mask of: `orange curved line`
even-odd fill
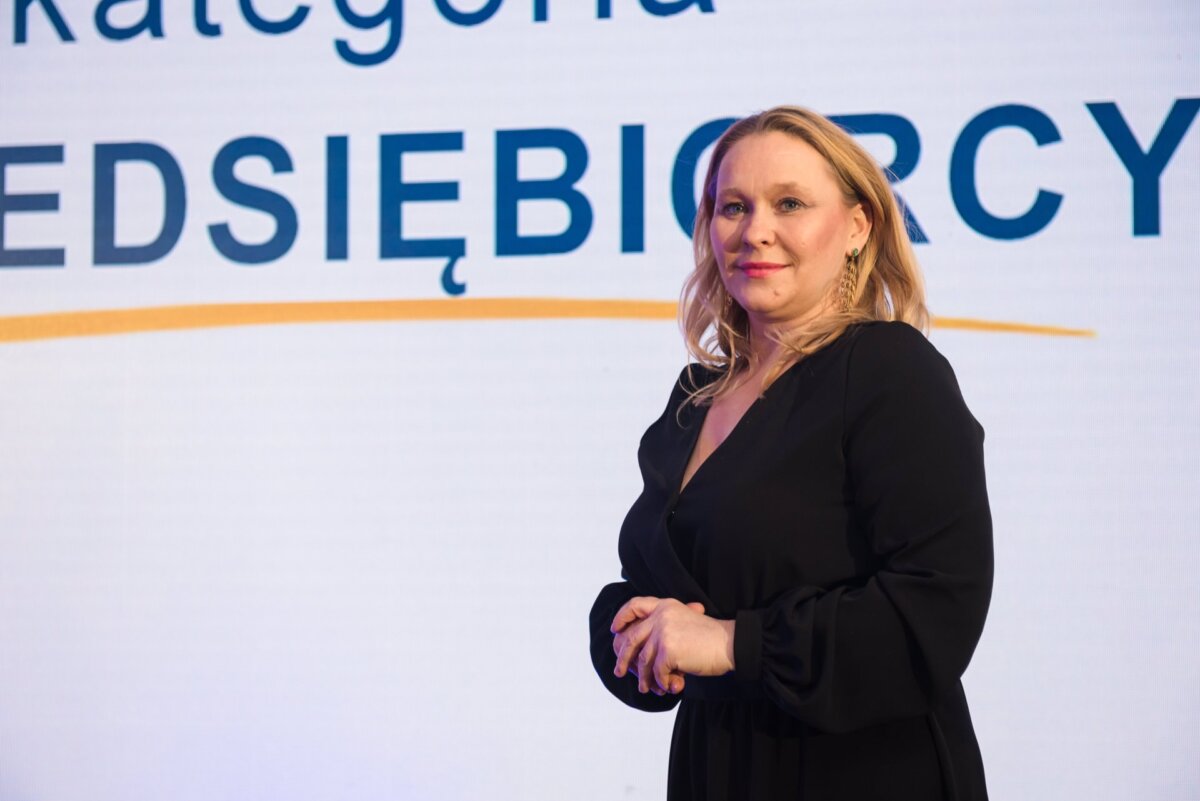
[[[932,327],[942,329],[980,331],[999,333],[1013,333],[1052,336],[1095,338],[1097,334],[1095,330],[1045,325],[951,317],[938,317],[933,318]]]
[[[26,342],[52,339],[242,326],[355,322],[574,319],[675,320],[677,307],[674,301],[546,298],[446,298],[426,299],[199,304],[100,310],[84,310],[0,317],[0,343]],[[940,317],[932,323],[937,328],[1048,335],[1095,337],[1095,331],[1041,325]]]

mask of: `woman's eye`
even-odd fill
[[[730,217],[737,216],[745,211],[745,207],[743,203],[735,201],[723,204],[721,208],[721,213],[723,216]]]
[[[779,203],[779,208],[783,211],[795,211],[804,207],[804,204],[795,198],[784,198]]]

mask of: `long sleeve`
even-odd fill
[[[981,633],[991,593],[992,565],[991,523],[985,486],[981,429],[964,404],[951,368],[918,331],[902,323],[863,326],[852,343],[846,374],[843,447],[854,528],[867,545],[875,570],[861,580],[833,587],[799,586],[783,591],[763,608],[739,610],[736,617],[735,654],[737,682],[757,682],[769,700],[815,729],[837,733],[927,712],[944,696],[955,691]]]
[[[684,396],[684,382],[689,379],[689,371],[686,367],[673,386],[665,409],[644,435],[639,447],[638,461],[644,484],[642,493],[632,506],[622,526],[622,541],[626,547],[619,548],[622,565],[622,581],[605,586],[598,595],[589,616],[591,658],[595,669],[605,687],[616,697],[629,706],[646,711],[669,711],[679,703],[679,697],[670,695],[660,697],[650,693],[643,694],[638,691],[638,678],[630,672],[618,679],[613,673],[616,662],[610,625],[618,610],[632,597],[648,595],[663,597],[667,593],[650,578],[653,572],[636,549],[630,545],[632,539],[643,539],[657,525],[669,494],[668,475],[672,472],[655,458],[659,453],[658,445],[665,436],[662,431],[678,432],[676,412]]]

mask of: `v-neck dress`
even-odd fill
[[[986,796],[982,762],[960,680],[980,636],[990,598],[992,574],[991,522],[984,477],[982,428],[969,413],[949,364],[917,330],[903,323],[871,323],[852,327],[830,345],[787,369],[756,401],[680,492],[681,482],[707,409],[687,403],[686,387],[717,378],[697,365],[683,371],[660,418],[644,433],[637,456],[645,485],[621,527],[618,548],[624,580],[602,588],[591,612],[591,655],[603,685],[627,705],[646,711],[678,710],[670,750],[669,801],[982,801]],[[683,697],[640,694],[633,674],[617,679],[609,624],[620,606],[636,595],[702,602],[708,616],[735,620],[735,671],[720,677],[687,676]]]

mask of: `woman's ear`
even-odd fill
[[[862,204],[858,203],[851,210],[850,239],[848,243],[848,250],[856,248],[861,251],[864,247],[872,228],[871,220]]]

